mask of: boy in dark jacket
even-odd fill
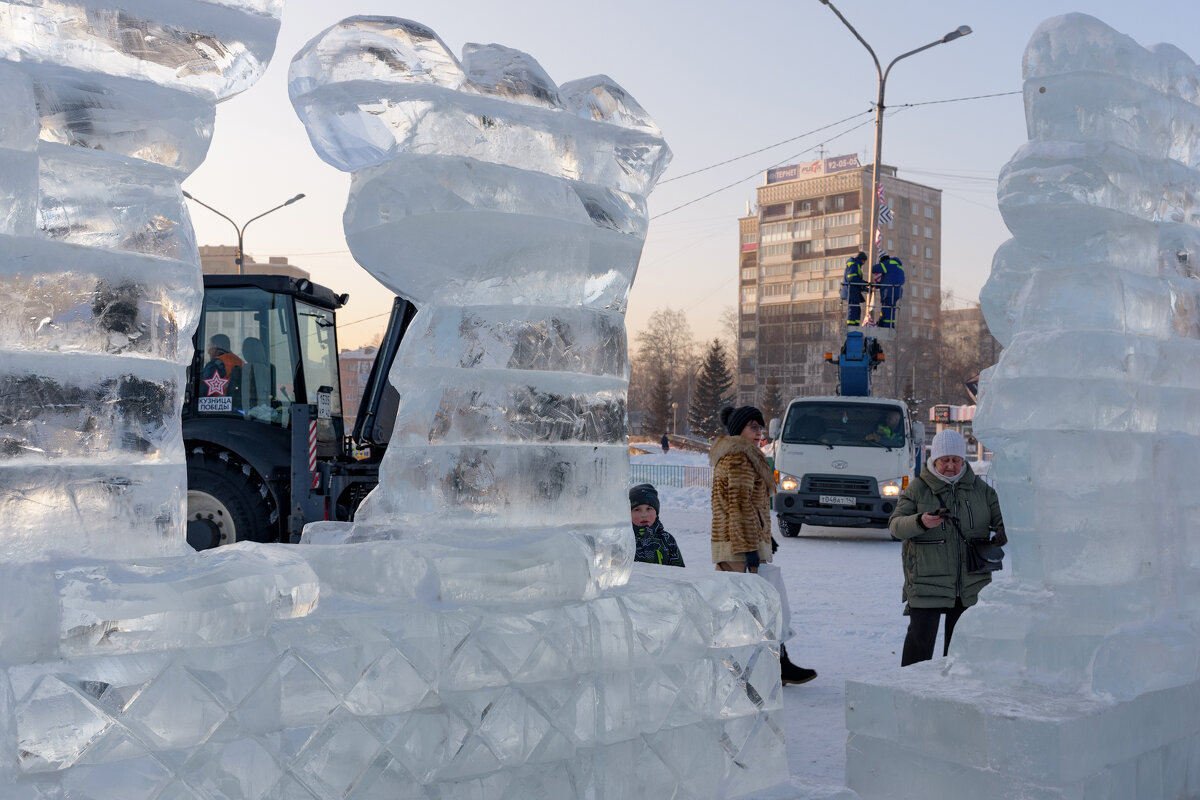
[[[629,489],[629,496],[631,508],[631,519],[636,541],[635,560],[648,563],[662,564],[681,567],[685,566],[680,550],[673,536],[664,529],[659,518],[660,503],[657,491],[652,484],[640,484]]]

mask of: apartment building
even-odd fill
[[[757,192],[757,212],[739,219],[739,318],[737,404],[758,404],[770,375],[775,375],[785,397],[835,394],[837,386],[837,367],[824,361],[824,353],[838,350],[845,337],[845,309],[839,294],[846,259],[864,249],[869,237],[873,171],[851,154],[768,170]],[[881,184],[893,217],[882,229],[882,248],[903,261],[907,280],[893,338],[883,343],[888,358],[872,379],[877,394],[889,396],[920,397],[923,378],[933,363],[935,333],[939,320],[941,284],[941,190],[899,178],[895,168],[881,164]]]

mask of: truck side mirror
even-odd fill
[[[781,420],[778,418],[772,418],[769,423],[768,428],[768,438],[772,440],[778,439],[781,426]]]

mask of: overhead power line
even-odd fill
[[[679,210],[760,176],[763,171],[760,169],[747,176],[680,205],[652,216],[651,220],[656,219]],[[782,165],[809,152],[852,132],[857,129],[873,123],[873,118],[845,130],[796,154],[776,162],[772,166]]]
[[[889,108],[897,108],[901,107],[908,108],[927,105],[960,102],[983,99],[1016,95],[1021,95],[1024,91],[1018,90],[1016,91],[986,94],[964,97],[939,100],[900,104],[893,106],[889,106]]]
[[[871,110],[857,113],[837,121],[758,149],[727,159],[723,161],[657,182],[659,186],[735,162],[811,135],[836,126],[866,114],[873,114]]]

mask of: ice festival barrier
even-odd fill
[[[779,600],[766,582],[748,576],[702,575],[632,564],[626,501],[624,304],[646,231],[645,197],[670,156],[657,127],[624,90],[602,77],[555,87],[530,56],[496,46],[468,46],[461,63],[423,26],[394,19],[351,18],[314,39],[293,62],[291,89],[321,155],[354,172],[347,237],[358,258],[423,308],[398,367],[408,388],[384,481],[355,529],[311,531],[329,545],[236,545],[197,555],[183,544],[184,460],[177,409],[202,286],[195,243],[178,184],[206,154],[217,101],[249,86],[271,57],[283,4],[274,0],[42,1],[0,4],[0,196],[0,279],[9,302],[0,316],[0,508],[0,794],[5,800],[215,798],[733,798],[786,779],[778,662]]]
[[[1195,268],[1200,249],[1196,189],[1200,184],[1200,68],[1178,48],[1163,44],[1147,49],[1090,16],[1074,14],[1048,19],[1035,31],[1024,56],[1024,92],[1029,139],[999,175],[999,207],[1014,237],[999,248],[982,299],[990,329],[1005,346],[997,365],[986,373],[975,432],[997,453],[993,468],[1011,544],[1007,571],[958,622],[948,660],[924,663],[847,685],[847,784],[863,798],[1058,798],[1076,800],[1141,800],[1200,797],[1200,493],[1195,490],[1200,458],[1200,286]]]

